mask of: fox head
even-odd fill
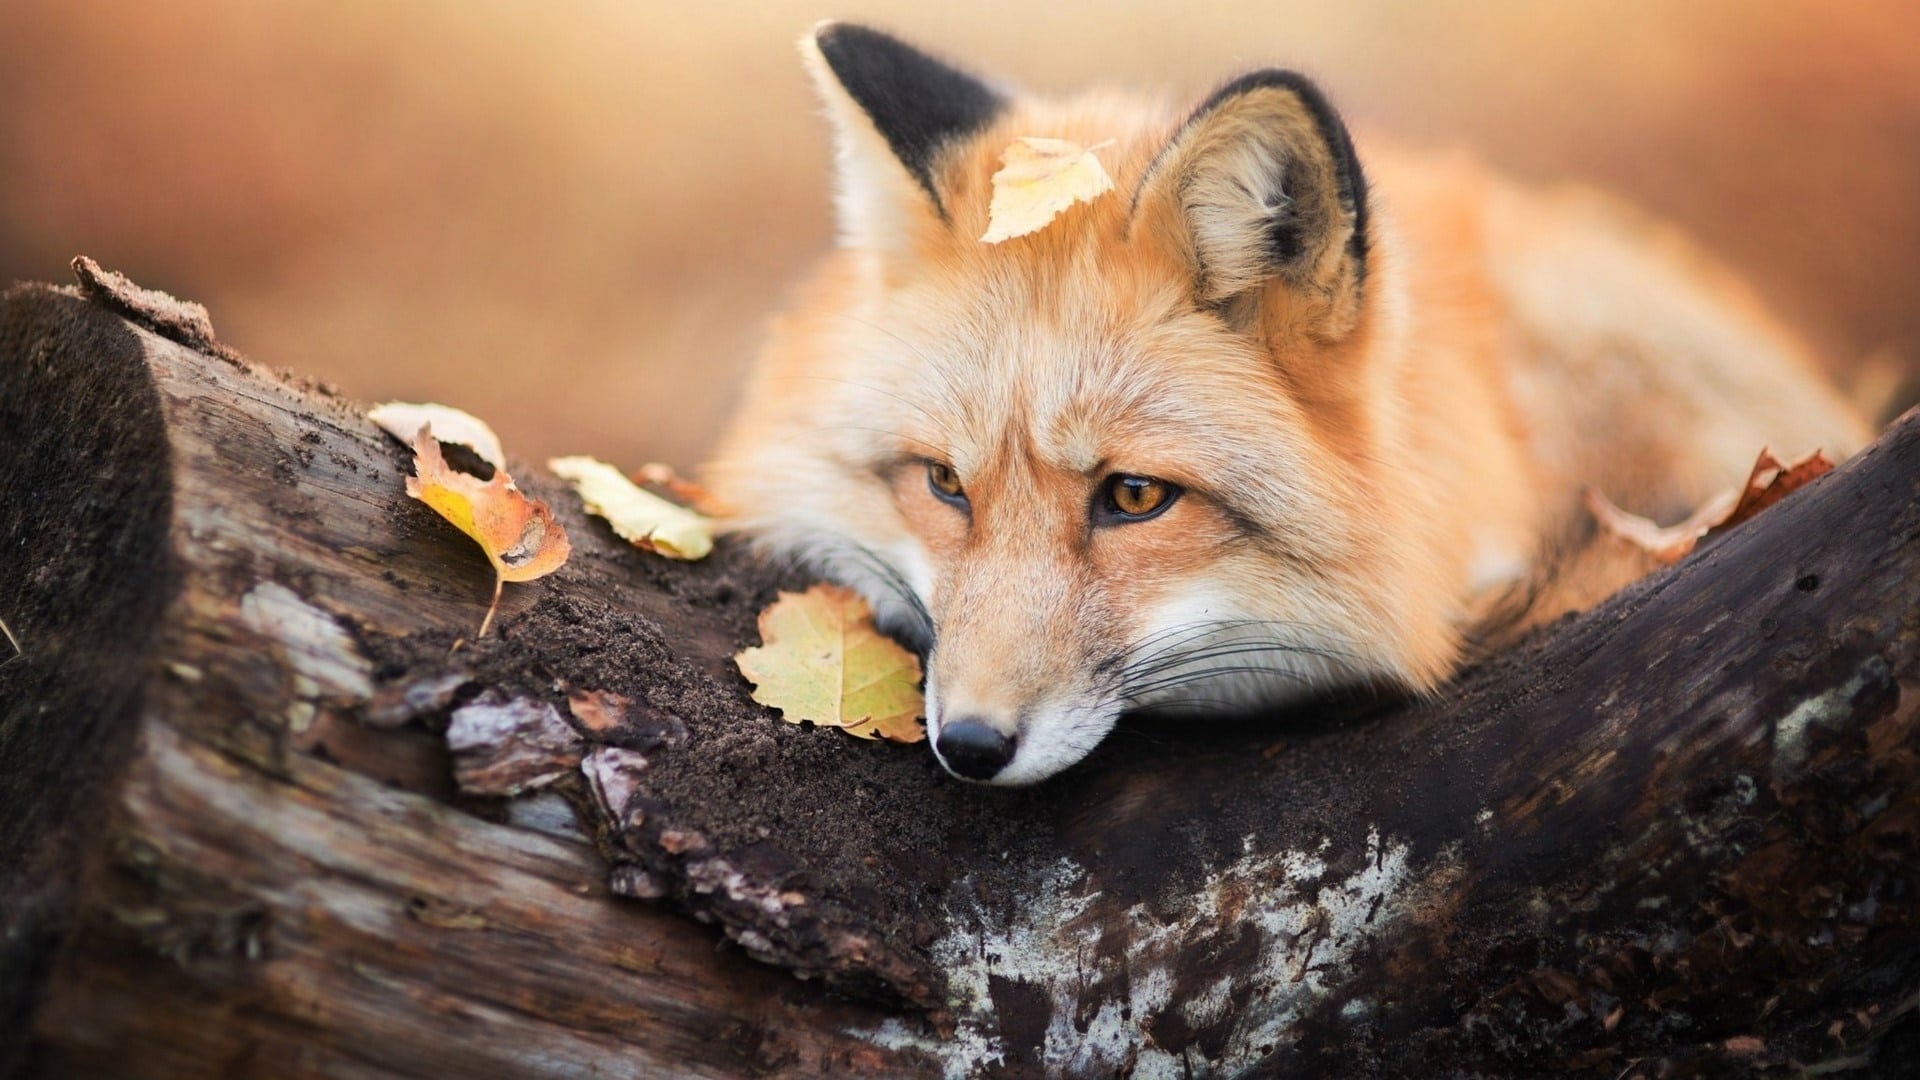
[[[1347,128],[1315,86],[1291,71],[1254,71],[1187,109],[1109,94],[1047,102],[983,81],[870,28],[828,23],[805,37],[801,48],[835,132],[839,244],[776,325],[710,476],[737,529],[865,592],[882,624],[926,647],[928,732],[939,761],[961,778],[1004,784],[1033,783],[1082,759],[1130,708],[1206,711],[1292,700],[1339,683],[1432,685],[1455,657],[1456,569],[1420,535],[1435,507],[1404,467],[1417,450],[1399,409],[1402,333],[1394,271]],[[997,244],[983,243],[994,172],[1008,143],[1029,135],[1096,145],[1117,189],[1066,210],[1043,230]]]

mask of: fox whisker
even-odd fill
[[[1135,705],[1149,704],[1144,699],[1156,694],[1186,686],[1212,682],[1231,675],[1256,675],[1304,685],[1313,681],[1309,674],[1276,666],[1239,664],[1209,667],[1165,677],[1142,685],[1130,686],[1124,696],[1129,703]]]

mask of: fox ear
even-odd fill
[[[1151,165],[1136,194],[1136,215],[1155,219],[1149,227],[1170,230],[1192,259],[1196,299],[1237,324],[1250,324],[1269,303],[1288,303],[1288,322],[1327,342],[1343,338],[1357,323],[1368,258],[1368,196],[1365,180],[1343,121],[1309,80],[1291,71],[1263,70],[1241,77],[1218,90],[1191,115]]]
[[[895,251],[906,243],[914,219],[929,210],[942,222],[948,218],[934,170],[940,150],[989,124],[1005,106],[1005,99],[987,84],[879,31],[851,23],[822,23],[802,40],[800,49],[834,126],[839,175],[836,196],[841,246]]]

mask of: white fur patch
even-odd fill
[[[995,785],[1015,786],[1037,782],[1058,773],[1083,759],[1112,730],[1122,710],[1119,702],[1082,704],[1036,709],[1030,714],[1021,730],[1014,759],[989,782]]]
[[[801,53],[833,130],[836,167],[835,204],[840,247],[880,252],[903,250],[910,238],[910,210],[921,197],[916,182],[894,154],[869,117],[848,94],[821,53],[813,30],[800,40]]]
[[[1530,572],[1531,564],[1526,554],[1513,543],[1487,529],[1478,529],[1473,538],[1473,553],[1468,570],[1470,591],[1478,591],[1510,584],[1524,579]]]

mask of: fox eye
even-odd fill
[[[929,487],[936,496],[951,504],[963,507],[967,505],[965,492],[957,473],[951,466],[944,463],[930,461],[927,465]]]
[[[1128,474],[1116,474],[1108,478],[1104,486],[1102,508],[1109,519],[1121,522],[1142,521],[1158,515],[1174,502],[1182,492],[1178,486],[1155,478]]]

